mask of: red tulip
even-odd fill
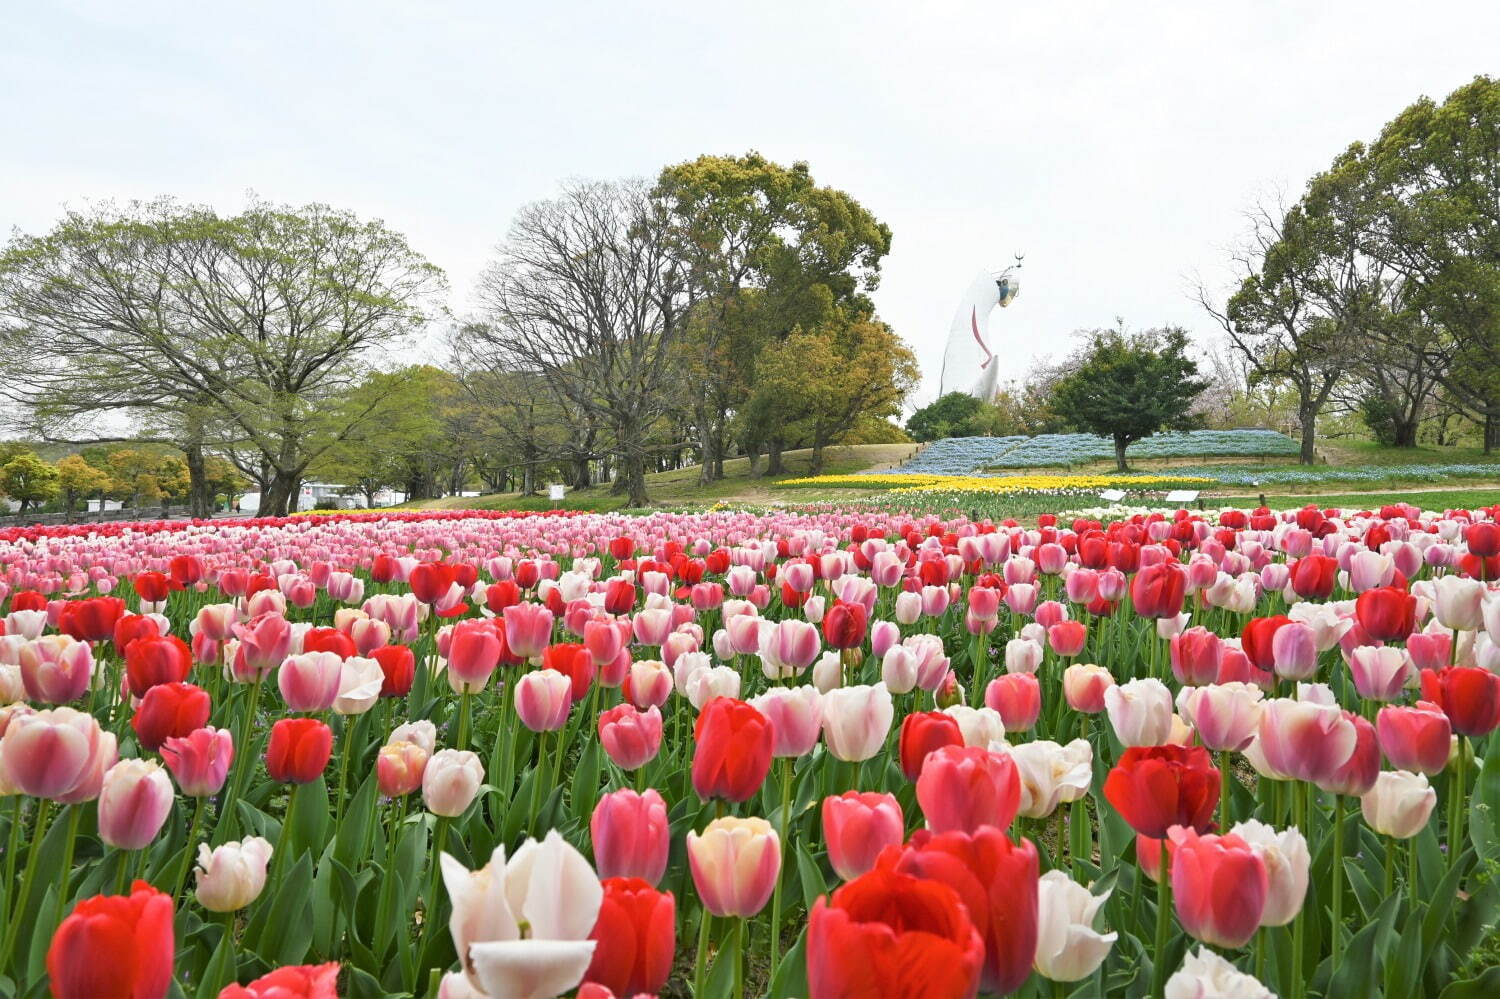
[[[947,884],[959,894],[986,948],[980,986],[983,991],[1004,994],[1017,990],[1030,974],[1038,936],[1038,857],[1035,847],[1026,839],[1014,844],[999,827],[986,826],[969,833],[954,831],[936,835],[926,829],[915,832],[905,849],[887,851],[878,866]]]
[[[95,896],[82,900],[58,927],[51,940],[45,960],[54,999],[154,999],[166,995],[172,981],[175,952],[173,900],[144,881],[137,880],[128,896]]]
[[[303,653],[316,652],[333,652],[343,660],[360,654],[352,637],[335,628],[311,628],[304,634],[302,648]]]
[[[1238,835],[1200,836],[1196,831],[1178,826],[1172,829],[1169,845],[1171,886],[1176,911],[1183,928],[1196,939],[1220,947],[1237,948],[1245,945],[1258,929],[1269,892],[1269,881],[1265,863],[1257,852]]]
[[[1251,619],[1244,627],[1241,638],[1241,646],[1244,653],[1253,665],[1264,671],[1271,671],[1275,665],[1275,657],[1273,645],[1274,637],[1279,630],[1293,623],[1285,614]]]
[[[916,784],[916,796],[929,828],[937,832],[977,830],[980,826],[989,825],[1002,829],[1008,827],[1020,807],[1021,791],[1019,773],[1011,756],[979,747],[946,746],[931,753],[927,758]]]
[[[1304,599],[1320,601],[1327,600],[1335,585],[1338,567],[1338,561],[1330,556],[1313,554],[1304,556],[1289,565],[1289,580],[1294,592]]]
[[[1473,737],[1483,736],[1500,727],[1500,676],[1481,667],[1447,667],[1440,670],[1423,670],[1421,676],[1422,698],[1439,706],[1447,716],[1455,733]]]
[[[1405,639],[1415,628],[1416,598],[1393,585],[1367,590],[1359,595],[1354,605],[1357,622],[1374,641],[1396,641]]]
[[[602,880],[603,896],[596,922],[589,939],[597,942],[584,981],[602,984],[621,996],[658,992],[665,986],[672,969],[676,944],[675,923],[675,901],[672,893],[659,891],[640,878],[615,877]]]
[[[1500,555],[1500,526],[1492,521],[1471,524],[1466,531],[1464,538],[1470,553],[1482,559],[1488,559]]]
[[[963,732],[954,717],[942,711],[915,712],[906,716],[901,725],[899,744],[899,759],[902,770],[908,781],[915,781],[920,775],[923,764],[930,753],[945,746],[964,746]]]
[[[1191,686],[1216,684],[1222,655],[1222,641],[1218,635],[1202,626],[1194,626],[1170,638],[1170,659],[1172,672],[1180,684]]]
[[[626,579],[611,579],[605,583],[604,598],[604,608],[607,613],[615,615],[622,615],[629,614],[634,607],[637,595],[634,583]]]
[[[1132,580],[1130,588],[1131,597],[1136,614],[1157,619],[1177,617],[1181,612],[1186,590],[1186,574],[1179,562],[1163,561],[1140,569]]]
[[[569,643],[557,643],[546,648],[543,653],[543,667],[560,672],[569,677],[572,701],[576,704],[585,698],[595,677],[596,669],[592,655],[584,645]]]
[[[715,697],[705,704],[696,722],[694,731],[695,747],[692,765],[692,781],[695,792],[704,800],[715,797],[735,802],[746,801],[760,789],[770,769],[773,747],[773,731],[770,723],[763,714],[745,701],[724,697]]]
[[[370,656],[380,664],[384,676],[380,697],[405,697],[410,691],[414,680],[415,668],[414,654],[409,647],[402,645],[385,645],[372,650]]]
[[[864,642],[869,617],[863,604],[852,604],[838,601],[826,610],[822,624],[826,644],[831,648],[843,650],[858,647]]]
[[[408,583],[414,596],[422,603],[433,604],[447,595],[456,581],[453,567],[444,563],[424,563],[414,567],[408,579]]]
[[[217,999],[337,999],[337,982],[340,966],[336,961],[324,964],[281,967],[245,985],[231,984],[219,992]]]
[[[946,884],[878,868],[817,900],[810,915],[807,946],[809,999],[868,999],[875,996],[909,999],[966,999],[975,995],[986,948],[958,893]]]
[[[1172,826],[1179,825],[1205,832],[1210,827],[1221,789],[1220,776],[1204,748],[1165,745],[1127,748],[1103,784],[1106,799],[1136,832],[1158,839],[1163,838]]]
[[[116,650],[121,655],[126,654],[131,643],[139,638],[158,637],[162,634],[155,619],[143,615],[127,614],[118,619],[114,627],[113,638]]]
[[[107,641],[113,637],[115,623],[125,614],[125,601],[116,597],[98,597],[84,600],[70,601],[64,605],[58,621],[58,630],[81,641]],[[11,609],[20,609],[13,597]],[[45,602],[42,607],[36,609],[45,609]]]
[[[317,780],[322,774],[330,759],[332,747],[332,732],[325,723],[312,718],[288,718],[277,721],[272,727],[266,751],[266,768],[271,779],[281,783],[305,784]]]
[[[197,686],[179,681],[152,686],[146,693],[136,710],[131,723],[141,745],[148,750],[157,750],[169,737],[185,737],[207,724],[212,709],[208,692]]]
[[[142,602],[157,603],[165,600],[170,592],[170,582],[164,574],[154,571],[149,571],[138,574],[132,581],[132,587]]]
[[[179,637],[169,635],[164,637],[140,638],[131,642],[126,652],[126,672],[131,695],[142,698],[152,686],[164,683],[184,682],[188,677],[192,667],[192,651]]]

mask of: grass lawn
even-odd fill
[[[1304,506],[1310,503],[1326,508],[1335,507],[1377,511],[1381,506],[1399,503],[1408,503],[1423,509],[1439,510],[1482,507],[1500,503],[1500,486],[1468,489],[1420,491],[1402,490],[1374,493],[1338,493],[1283,495],[1266,494],[1267,504],[1278,509]],[[1257,495],[1207,499],[1207,505],[1234,506],[1252,508],[1260,503]]]
[[[784,452],[785,473],[774,477],[750,478],[748,458],[736,458],[725,461],[725,478],[700,487],[698,466],[647,475],[647,491],[654,507],[670,508],[709,505],[720,500],[750,505],[792,501],[800,503],[858,495],[862,491],[830,490],[825,493],[799,490],[793,495],[783,491],[773,493],[771,485],[783,479],[812,475],[812,453],[810,449]],[[434,509],[500,509],[539,510],[562,509],[610,512],[626,509],[626,497],[612,494],[610,486],[598,486],[570,492],[561,503],[543,496],[523,497],[518,493],[493,494],[479,497],[454,497],[411,504],[415,507]],[[899,463],[918,450],[915,444],[875,444],[831,447],[825,451],[823,474],[849,474],[872,469],[887,469]]]

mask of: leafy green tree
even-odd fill
[[[0,469],[0,492],[20,502],[19,514],[24,515],[32,505],[39,505],[57,496],[60,490],[59,474],[56,468],[34,453],[27,451],[10,458]]]
[[[825,449],[867,417],[885,418],[899,414],[901,402],[919,381],[919,371],[914,355],[886,324],[871,318],[827,324],[807,332],[796,330],[787,339],[764,352],[757,368],[757,392],[776,400],[784,422],[806,435],[813,449],[812,469],[815,474],[823,469]]]
[[[1052,396],[1053,406],[1081,429],[1113,439],[1118,471],[1127,471],[1126,450],[1129,445],[1163,429],[1186,429],[1192,425],[1191,410],[1195,399],[1209,384],[1198,376],[1197,364],[1187,356],[1187,333],[1179,327],[1168,327],[1131,334],[1121,330],[1093,330],[1074,370],[1055,385]]]
[[[74,454],[62,458],[57,464],[60,491],[63,498],[65,512],[70,518],[79,501],[107,490],[110,480],[109,472],[91,465],[82,455]]]
[[[955,391],[944,395],[913,413],[906,423],[908,432],[918,441],[926,442],[954,436],[972,436],[982,433],[978,425],[983,418],[984,403],[967,393]]]
[[[366,422],[385,420],[391,411],[382,398],[349,398],[380,352],[396,347],[423,327],[443,283],[441,273],[385,225],[322,205],[291,207],[255,202],[233,217],[167,200],[68,214],[45,236],[17,236],[0,256],[0,337],[0,349],[29,373],[3,390],[59,436],[95,420],[100,409],[155,419],[188,457],[197,506],[204,505],[203,454],[214,446],[252,451],[266,472],[262,511],[285,514],[308,467],[329,448]],[[208,439],[209,427],[218,427],[219,441]]]
[[[881,259],[890,251],[891,231],[846,192],[816,185],[805,161],[782,166],[753,151],[741,156],[704,156],[663,169],[653,193],[668,206],[674,253],[687,265],[696,301],[684,330],[683,375],[702,460],[701,482],[722,476],[722,463],[733,424],[755,463],[763,449],[770,449],[772,474],[779,473],[784,423],[762,393],[757,397],[755,381],[761,352],[789,337],[794,329],[808,330],[834,319],[837,307],[865,316],[874,314],[865,293],[877,287]]]

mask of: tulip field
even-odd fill
[[[1127,513],[1117,520],[972,521],[860,507],[637,515],[447,511],[6,529],[0,543],[0,996],[105,999],[804,997],[1479,997],[1500,995],[1500,508]]]

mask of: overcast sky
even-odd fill
[[[1243,228],[1242,213],[1261,192],[1299,188],[1351,141],[1365,139],[1420,94],[1439,98],[1478,73],[1500,73],[1500,2],[1037,3],[949,2],[560,3],[452,2],[67,3],[12,4],[0,35],[0,230],[43,231],[66,205],[169,194],[233,211],[251,190],[275,202],[323,201],[386,220],[450,275],[453,309],[465,310],[473,281],[520,204],[552,194],[559,178],[644,175],[699,154],[758,151],[778,161],[807,160],[818,183],[847,190],[895,231],[876,304],[922,360],[924,400],[935,391],[947,322],[972,276],[1026,252],[1022,292],[992,329],[1005,378],[1023,374],[1033,355],[1066,351],[1071,331],[1124,319],[1134,327],[1179,322],[1207,339],[1213,328],[1187,297],[1194,274],[1223,282],[1226,252]]]

